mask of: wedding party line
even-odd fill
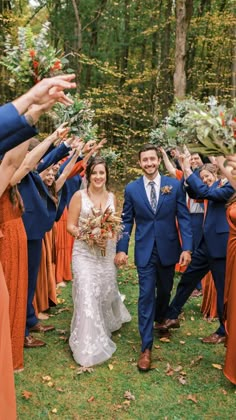
[[[54,331],[54,326],[42,321],[49,319],[48,310],[57,304],[57,290],[73,280],[72,295],[74,308],[70,332],[69,345],[75,362],[84,367],[91,367],[109,360],[117,349],[111,335],[132,319],[125,305],[125,296],[119,292],[117,281],[117,268],[122,269],[127,264],[130,238],[134,229],[134,258],[138,276],[139,294],[137,307],[140,338],[140,353],[137,359],[137,368],[142,375],[152,368],[152,352],[154,333],[163,338],[171,336],[170,330],[181,328],[179,317],[189,297],[203,295],[202,311],[206,317],[218,317],[219,325],[210,335],[202,338],[203,345],[225,345],[224,374],[229,381],[236,385],[235,329],[236,313],[234,302],[236,295],[235,281],[236,265],[236,159],[235,147],[236,127],[235,117],[229,112],[223,119],[216,115],[217,105],[211,102],[205,105],[204,111],[198,112],[195,103],[191,101],[179,131],[193,130],[196,120],[205,124],[208,116],[216,120],[215,131],[211,121],[207,134],[212,143],[207,142],[201,136],[188,142],[183,138],[171,146],[162,139],[176,136],[170,123],[164,124],[150,134],[150,143],[141,144],[137,158],[137,167],[142,172],[141,176],[127,184],[124,191],[123,210],[118,212],[117,199],[109,184],[110,171],[109,154],[103,153],[106,138],[98,141],[72,135],[69,121],[65,121],[42,141],[35,138],[38,133],[36,125],[40,117],[58,103],[68,108],[73,105],[73,98],[63,91],[76,89],[75,74],[63,74],[41,80],[21,96],[0,107],[0,152],[1,156],[0,175],[0,370],[0,407],[0,419],[16,419],[16,404],[13,374],[20,374],[24,368],[24,352],[47,345],[46,341],[37,338],[37,333]],[[171,300],[175,271],[181,274],[175,295]],[[209,153],[201,154],[204,144]],[[200,118],[205,111],[204,121]]]

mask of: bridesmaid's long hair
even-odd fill
[[[89,188],[91,175],[96,165],[100,164],[104,165],[106,174],[106,187],[108,190],[109,176],[108,166],[106,162],[106,161],[103,157],[99,156],[94,156],[96,157],[91,157],[88,162],[85,173],[87,181],[87,188]]]
[[[24,206],[23,201],[16,185],[10,187],[9,192],[10,200],[14,208],[16,208],[18,207],[23,214],[24,210]]]

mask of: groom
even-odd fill
[[[191,262],[192,240],[190,215],[186,205],[186,199],[181,183],[175,179],[159,175],[159,167],[161,160],[157,146],[150,144],[145,144],[139,152],[139,164],[145,174],[140,178],[128,184],[125,190],[125,197],[123,211],[124,234],[117,244],[117,253],[114,262],[119,266],[127,263],[129,241],[134,221],[136,225],[135,238],[135,258],[139,279],[139,299],[138,306],[139,328],[142,344],[141,354],[137,364],[140,371],[148,371],[151,366],[151,351],[153,343],[153,326],[154,320],[162,324],[166,315],[173,283],[175,265],[178,261],[182,265],[187,265]],[[176,222],[177,217],[182,243],[182,253]]]

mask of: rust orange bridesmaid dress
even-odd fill
[[[40,265],[37,280],[36,290],[34,299],[33,303],[35,310],[36,314],[44,312],[48,310],[52,306],[56,306],[57,302],[56,288],[55,269],[55,243],[56,229],[55,225],[50,231],[46,232],[42,242],[42,251]]]
[[[218,318],[217,309],[217,294],[213,278],[211,272],[209,272],[202,280],[203,298],[201,307],[201,311],[203,314],[205,319],[206,318],[211,319]]]
[[[0,258],[9,294],[9,309],[12,349],[13,361],[13,366],[15,370],[23,369],[23,357],[24,341],[26,322],[26,313],[28,282],[28,270],[27,247],[27,238],[23,222],[21,216],[22,212],[18,205],[13,205],[10,199],[10,194],[11,188],[8,188],[1,197],[0,204],[0,228],[4,236],[0,241]]]
[[[226,269],[225,288],[224,300],[225,308],[226,320],[225,325],[227,341],[227,344],[225,362],[223,371],[225,376],[229,379],[229,381],[236,385],[236,316],[236,249],[236,202],[233,202],[227,209],[227,218],[230,228],[227,251]]]
[[[0,379],[0,420],[16,420],[16,405],[13,370],[12,355],[10,332],[9,313],[9,296],[5,281],[1,263],[0,264]],[[0,237],[2,239],[1,230],[0,232]],[[0,242],[3,240],[0,238]]]

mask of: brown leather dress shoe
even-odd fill
[[[216,333],[214,333],[208,336],[203,338],[202,341],[203,343],[212,344],[216,344],[225,343],[226,341],[226,337],[218,334]]]
[[[36,325],[30,328],[29,329],[30,332],[37,332],[44,333],[50,331],[52,331],[56,328],[53,326],[45,325],[45,326],[40,323],[37,323]]]
[[[151,350],[147,349],[139,355],[141,356],[140,357],[138,361],[137,366],[139,370],[144,372],[150,370],[151,364]]]
[[[166,319],[161,326],[160,330],[164,330],[180,328],[180,323],[178,319]]]
[[[25,336],[24,343],[24,347],[27,348],[31,348],[42,347],[46,345],[47,344],[43,341],[37,339],[30,335],[26,337]]]

